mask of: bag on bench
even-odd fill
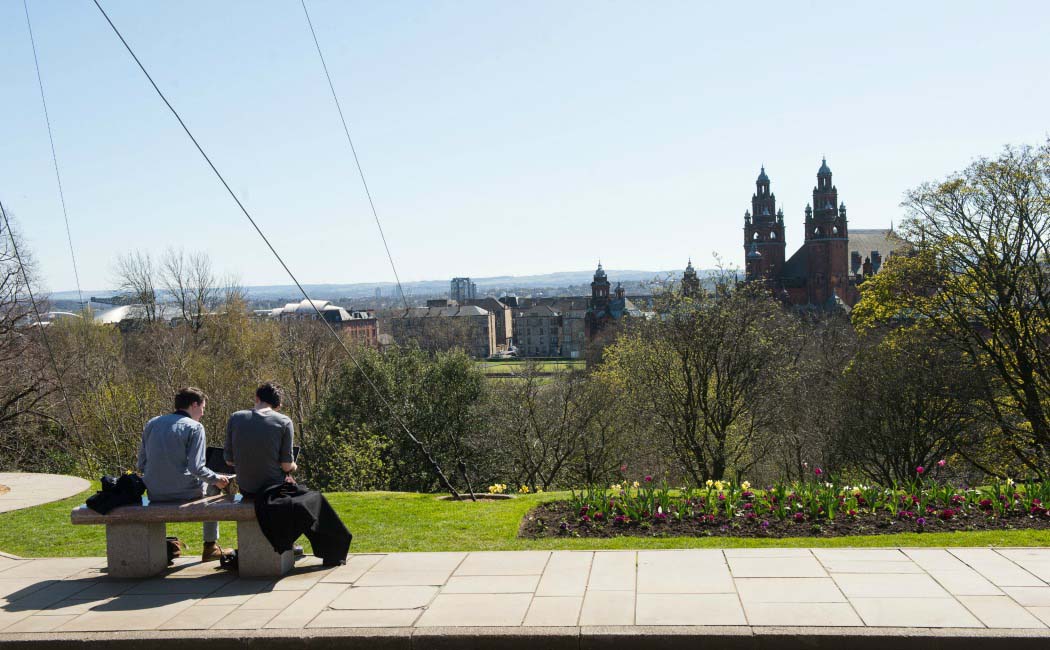
[[[124,505],[141,505],[143,495],[146,491],[146,487],[141,477],[136,474],[128,472],[116,478],[109,476],[103,476],[101,480],[102,488],[86,500],[86,505],[91,509],[103,515],[107,514],[116,507]]]

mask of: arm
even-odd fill
[[[206,449],[204,430],[202,424],[191,428],[188,438],[186,464],[188,470],[190,474],[210,485],[221,483],[226,479],[206,467],[205,449]]]
[[[282,434],[280,453],[281,468],[286,473],[291,473],[297,471],[297,465],[294,461],[293,454],[293,437],[294,439],[293,425],[290,418]]]

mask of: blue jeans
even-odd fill
[[[219,522],[204,522],[202,525],[202,533],[204,543],[213,542],[217,542],[219,539]],[[208,485],[206,493],[206,496],[212,496],[220,494],[221,492],[217,487]]]

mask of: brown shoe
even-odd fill
[[[203,548],[202,556],[201,558],[202,562],[219,561],[223,554],[223,551],[217,542],[205,542]]]

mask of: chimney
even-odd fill
[[[878,273],[881,267],[882,261],[882,257],[878,250],[872,250],[871,255],[872,267],[873,273]]]

